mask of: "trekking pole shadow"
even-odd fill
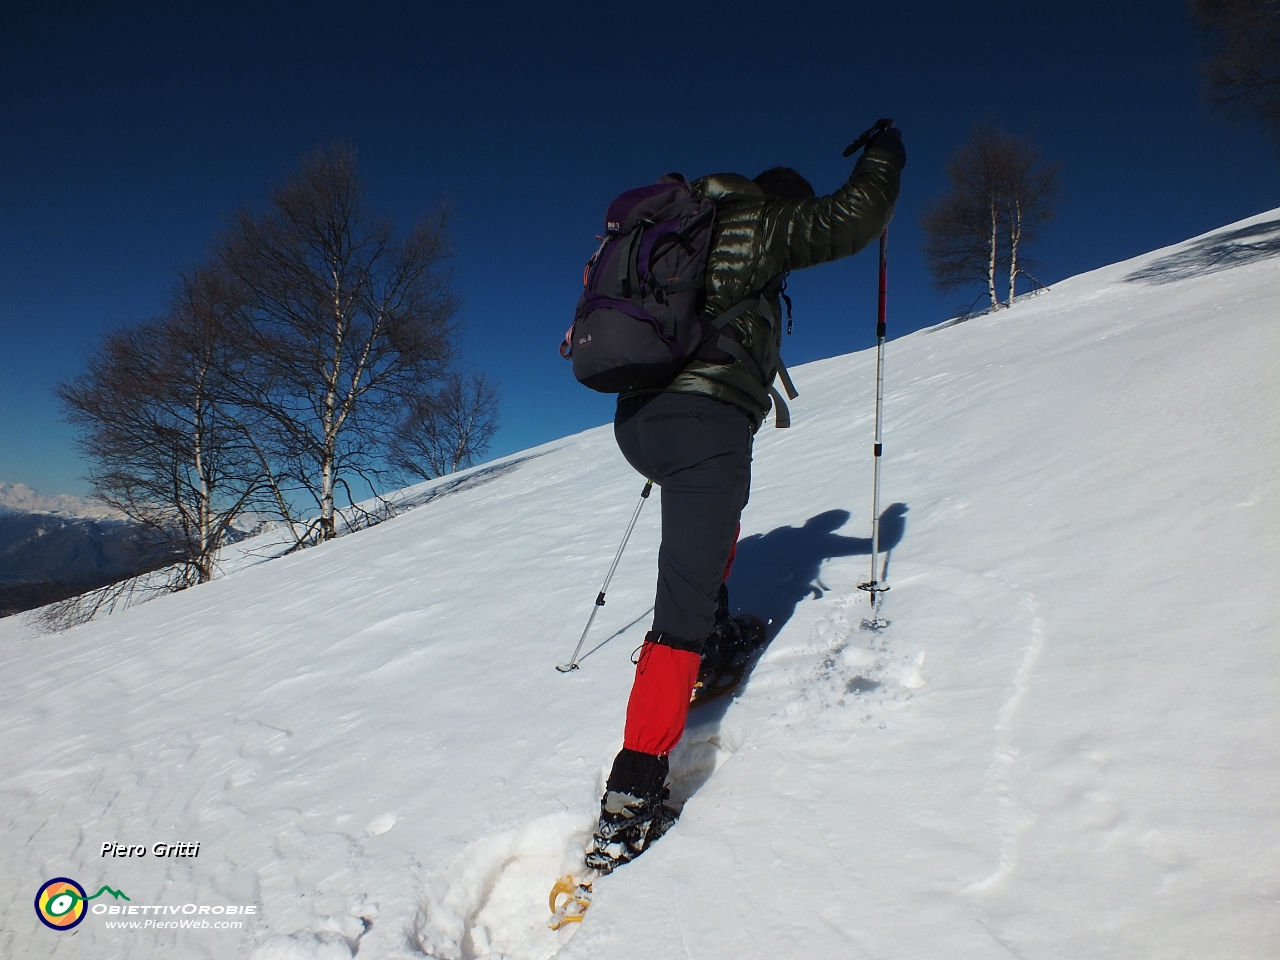
[[[655,482],[649,479],[644,486],[621,543],[603,583],[579,640],[569,661],[556,666],[557,671],[567,673],[579,669],[579,656],[597,614],[605,604],[609,585],[617,569],[645,502],[650,495]]]
[[[637,618],[616,631],[580,657],[578,661],[580,663],[602,648],[613,640],[627,632],[650,616],[655,609],[651,606]]]
[[[888,580],[889,559],[892,551],[901,541],[905,533],[907,506],[903,503],[897,502],[892,504],[883,511],[880,518],[881,549],[885,556],[880,580],[884,582]]]

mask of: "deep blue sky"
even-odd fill
[[[76,373],[104,330],[158,313],[181,265],[199,258],[229,212],[261,203],[306,151],[342,138],[356,145],[375,206],[405,225],[449,195],[456,205],[456,291],[463,298],[467,359],[502,382],[504,426],[491,453],[503,454],[609,420],[612,400],[579,387],[555,350],[578,296],[582,265],[611,196],[674,169],[689,175],[793,165],[827,194],[848,176],[842,148],[879,115],[896,117],[911,155],[891,236],[890,336],[944,320],[971,298],[933,290],[919,250],[920,209],[944,189],[947,156],[983,116],[1036,139],[1063,165],[1059,216],[1035,251],[1048,283],[1280,205],[1280,162],[1257,128],[1225,121],[1199,102],[1198,40],[1179,0],[944,3],[484,3],[64,4],[8,0],[0,10],[0,480],[83,495],[83,468],[49,388]],[[874,343],[874,253],[792,276],[796,334],[783,345],[790,365],[862,348]]]

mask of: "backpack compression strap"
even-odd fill
[[[620,257],[618,279],[624,296],[640,307],[643,299],[640,279],[638,275],[638,255],[643,232],[647,221],[643,221],[634,228],[629,237],[627,246]]]

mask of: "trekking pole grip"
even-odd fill
[[[866,130],[852,143],[844,150],[843,156],[847,158],[860,149],[868,145],[876,136],[893,127],[895,121],[891,118],[882,118]]]

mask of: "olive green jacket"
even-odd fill
[[[788,272],[850,256],[877,239],[891,219],[899,190],[900,173],[892,153],[868,148],[857,163],[847,183],[830,196],[800,200],[784,200],[767,195],[752,181],[734,174],[716,174],[693,181],[694,192],[714,200],[717,220],[706,270],[706,315],[715,318],[748,299],[753,305],[730,322],[739,344],[749,358],[718,362],[696,358],[667,384],[637,392],[668,392],[702,394],[727,401],[745,409],[759,426],[771,408],[770,388],[778,371],[782,329],[778,291],[770,289],[760,301],[767,306],[764,313],[755,303],[768,283]]]

